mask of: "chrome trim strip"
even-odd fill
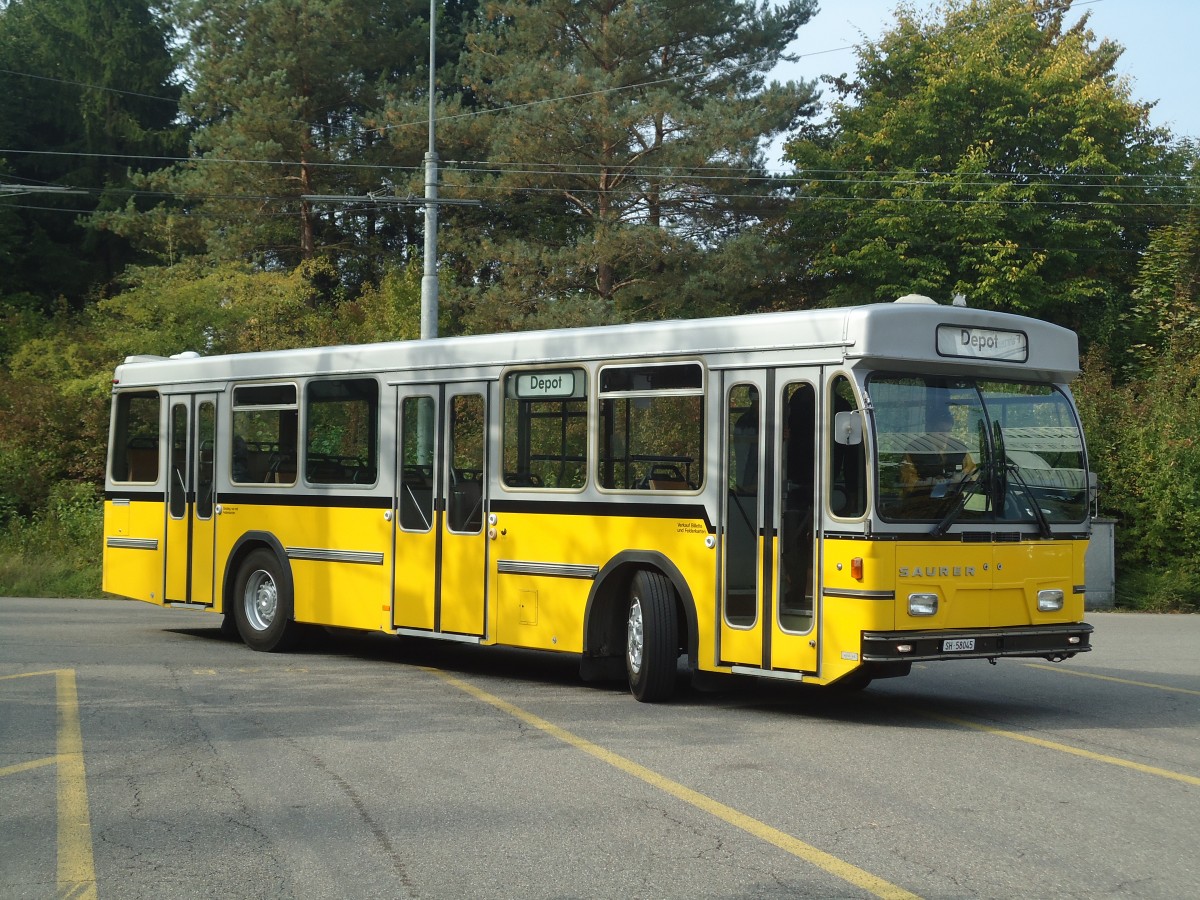
[[[157,550],[159,545],[158,539],[125,538],[121,537],[110,537],[106,539],[106,547],[117,549]]]
[[[480,644],[482,637],[450,633],[446,633],[410,628],[394,628],[391,633],[397,635],[444,640],[469,644]]]
[[[286,547],[285,551],[289,559],[374,565],[383,565],[385,559],[383,552],[358,551],[295,547]]]
[[[599,566],[594,566],[543,562],[509,560],[498,560],[497,565],[497,572],[503,574],[514,574],[541,575],[568,578],[593,579],[599,574]]]
[[[833,597],[851,599],[882,600],[891,601],[896,599],[896,591],[877,591],[844,589],[832,589],[822,588],[822,597]]]
[[[798,682],[814,678],[814,676],[797,672],[770,670],[764,670],[748,666],[734,665],[731,670],[735,674]]]

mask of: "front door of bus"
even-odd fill
[[[215,522],[215,475],[217,447],[215,394],[173,395],[169,399],[168,423],[170,456],[167,497],[165,601],[211,605],[213,601]]]
[[[487,465],[486,450],[488,385],[481,383],[401,387],[398,400],[399,454],[397,466],[395,595],[393,605],[393,626],[456,635],[483,636],[486,602],[486,538],[484,526],[487,503]]]
[[[817,373],[798,370],[728,372],[724,379],[724,503],[722,515],[720,663],[787,672],[815,672],[817,663],[815,566],[817,545],[814,530],[817,476]]]

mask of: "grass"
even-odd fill
[[[0,596],[55,597],[101,597],[101,548],[103,537],[103,509],[95,490],[89,485],[63,484],[53,492],[46,508],[29,519],[13,516],[0,526]]]
[[[1178,568],[1166,569],[1149,568],[1118,573],[1116,588],[1116,608],[1125,610],[1160,613],[1200,613],[1200,573],[1190,570],[1182,562]]]

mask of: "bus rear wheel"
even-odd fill
[[[673,590],[668,579],[657,573],[641,570],[634,577],[631,585],[628,608],[625,661],[629,686],[635,698],[643,702],[654,702],[668,699],[674,693],[679,652],[678,643],[678,626]]]
[[[293,620],[293,603],[288,583],[283,577],[282,568],[275,554],[265,549],[258,549],[250,553],[239,568],[235,584],[234,613],[238,631],[243,641],[254,650],[269,652],[282,652],[294,646],[299,638],[300,628]]]

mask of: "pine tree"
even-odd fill
[[[646,317],[680,311],[682,289],[704,264],[704,254],[743,231],[765,204],[763,142],[811,114],[815,97],[810,83],[765,84],[765,77],[815,10],[813,0],[776,4],[714,0],[604,0],[523,2],[505,0],[487,5],[480,29],[469,36],[463,71],[470,93],[488,114],[487,159],[446,177],[451,184],[465,182],[490,205],[484,215],[460,218],[471,230],[450,234],[447,245],[460,277],[448,293],[467,306],[465,327],[482,329]]]
[[[388,97],[418,90],[416,77],[427,61],[427,5],[417,0],[264,0],[250,4],[235,0],[185,0],[175,6],[179,27],[189,38],[185,67],[190,88],[183,105],[195,129],[190,160],[165,177],[146,182],[181,199],[161,204],[150,216],[135,216],[120,227],[138,231],[169,263],[189,254],[244,260],[269,269],[289,269],[322,253],[339,258],[344,279],[361,284],[388,268],[386,254],[399,253],[420,236],[412,213],[367,203],[358,206],[310,201],[310,195],[363,196],[374,191],[390,192],[392,181],[403,181],[419,163],[424,134],[409,135],[403,148],[372,120]]]
[[[13,185],[70,187],[86,193],[60,197],[44,194],[0,201],[0,255],[9,259],[1,292],[37,298],[46,309],[60,296],[79,306],[95,286],[105,284],[135,257],[127,244],[110,233],[85,230],[79,223],[81,213],[121,204],[129,196],[128,167],[161,167],[164,157],[179,152],[180,134],[175,124],[179,93],[164,26],[143,0],[11,0],[0,11],[0,146],[17,150],[6,159],[0,179]]]

